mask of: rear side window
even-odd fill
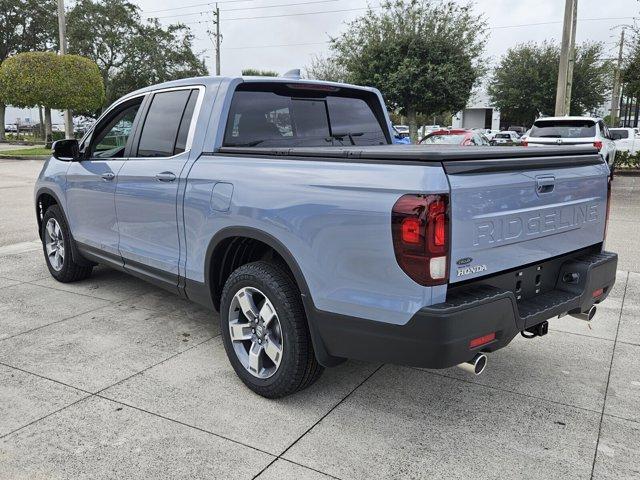
[[[587,120],[537,120],[534,124],[531,130],[530,137],[553,138],[584,138],[596,136],[596,127],[595,122]]]
[[[187,90],[177,90],[154,94],[142,128],[137,153],[137,157],[168,157],[184,151],[188,131],[193,113],[194,103],[192,104],[191,97],[197,97],[197,91]]]
[[[262,90],[237,90],[233,97],[225,132],[224,146],[249,147],[305,146],[378,145],[389,143],[370,102],[362,98],[330,94],[325,91],[315,92],[304,91],[294,92],[282,86],[275,86],[274,91]]]
[[[619,130],[615,129],[610,129],[611,138],[614,140],[626,139],[630,137],[629,136],[628,130],[622,130],[624,129]]]

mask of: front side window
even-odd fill
[[[131,134],[135,118],[141,104],[141,99],[133,104],[125,107],[111,118],[107,120],[103,126],[98,126],[92,143],[90,156],[98,158],[123,158],[127,142]]]
[[[186,89],[158,93],[154,94],[141,131],[136,157],[168,157],[185,150],[186,131],[181,128],[183,118],[193,91]],[[190,124],[193,108],[187,122]],[[179,142],[178,138],[179,132],[183,133]]]
[[[372,145],[386,144],[387,140],[380,123],[368,102],[360,98],[328,95],[325,91],[317,94],[291,92],[279,85],[274,91],[262,90],[239,90],[235,92],[228,117],[224,139],[224,146],[241,147],[311,146]]]

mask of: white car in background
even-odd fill
[[[597,148],[601,155],[611,168],[615,160],[616,146],[607,127],[601,118],[581,116],[567,116],[563,117],[547,117],[536,120],[533,125],[524,145],[534,146],[539,145],[555,146],[568,145],[592,145]]]
[[[611,128],[609,131],[613,140],[615,143],[617,151],[625,151],[631,154],[636,154],[640,148],[640,138],[637,138],[635,128]]]

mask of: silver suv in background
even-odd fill
[[[526,141],[525,145],[551,145],[555,146],[570,145],[586,145],[591,144],[596,147],[611,169],[615,160],[616,146],[607,127],[601,118],[578,116],[566,116],[564,117],[547,117],[536,120]]]

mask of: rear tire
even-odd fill
[[[76,263],[73,258],[72,251],[72,244],[73,240],[64,216],[59,206],[53,205],[48,208],[43,216],[41,228],[41,235],[45,260],[50,273],[55,279],[63,283],[68,283],[78,281],[86,278],[90,276],[93,268],[92,266],[83,266]]]
[[[320,377],[323,367],[317,362],[313,348],[299,289],[288,275],[279,267],[269,262],[259,261],[241,266],[230,275],[222,292],[220,313],[221,331],[225,349],[231,364],[239,378],[254,392],[266,398],[279,398],[292,394],[309,386]]]

